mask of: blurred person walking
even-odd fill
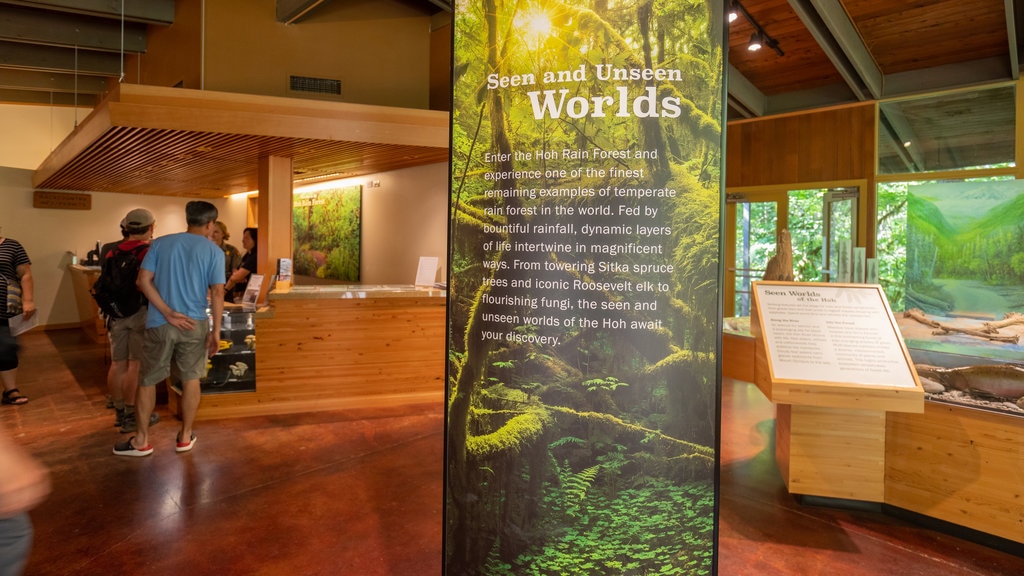
[[[20,243],[13,239],[0,236],[0,380],[3,386],[1,402],[5,405],[21,405],[28,402],[28,398],[21,393],[16,384],[16,377],[18,365],[18,344],[10,329],[10,319],[20,316],[25,320],[31,319],[36,313],[34,298],[34,282],[31,270],[31,262],[25,250]]]

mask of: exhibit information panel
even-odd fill
[[[723,2],[625,0],[612,2],[472,0],[454,3],[446,449],[445,574],[453,575],[596,574],[715,574],[721,263],[723,76]]]
[[[917,384],[910,367],[909,357],[883,292],[878,285],[803,283],[775,283],[757,282],[754,288],[766,348],[770,353],[770,364],[773,379],[841,383],[855,383],[859,386],[887,386],[915,388]]]

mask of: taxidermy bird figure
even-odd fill
[[[768,280],[785,281],[790,282],[794,280],[792,253],[791,236],[787,229],[783,229],[780,233],[777,242],[776,254],[770,258],[763,276],[763,280]]]

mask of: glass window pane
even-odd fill
[[[1014,165],[1015,86],[1009,85],[992,88],[886,101],[879,104],[879,144],[878,173],[883,174],[912,173]]]
[[[768,260],[776,252],[777,202],[743,202],[736,205],[735,240],[736,251],[735,274],[735,304],[734,315],[739,316],[750,316],[750,282],[762,279]]]

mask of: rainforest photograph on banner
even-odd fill
[[[721,0],[458,0],[454,6],[446,428],[445,573],[449,575],[714,574],[716,562],[721,246],[724,9]]]

